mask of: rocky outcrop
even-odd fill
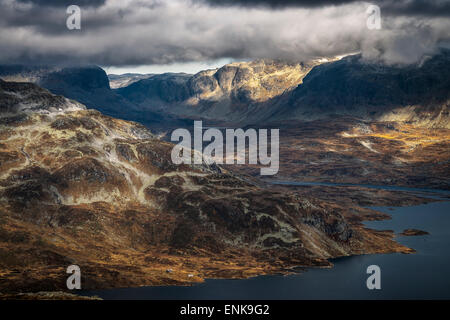
[[[77,102],[66,98],[62,96],[57,96],[52,94],[46,90],[32,83],[25,83],[7,82],[0,80],[0,111],[3,117],[1,118],[6,118],[6,115],[23,115],[31,113],[41,113],[46,114],[60,112],[82,110],[86,109],[85,106]]]

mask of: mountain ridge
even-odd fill
[[[360,55],[349,56],[333,63],[323,64],[312,69],[297,88],[277,103],[280,107],[271,115],[279,120],[296,118],[301,119],[316,119],[328,117],[338,114],[345,116],[355,116],[365,120],[373,120],[415,122],[419,125],[423,122],[427,126],[427,120],[435,126],[446,128],[450,128],[448,113],[448,109],[450,101],[450,81],[447,75],[450,70],[450,50],[445,50],[417,65],[396,67],[370,63],[363,61]]]
[[[271,99],[293,88],[300,83],[303,78],[312,67],[320,63],[318,60],[307,62],[287,62],[279,60],[267,60],[262,59],[248,62],[234,62],[219,68],[201,71],[193,75],[168,74],[156,75],[148,79],[137,81],[126,87],[116,89],[117,93],[146,110],[150,110],[173,113],[182,118],[203,118],[213,120],[222,120],[241,121],[246,115],[252,106]]]
[[[168,124],[175,126],[185,125],[184,121],[169,115],[156,113],[149,110],[144,113],[132,103],[126,100],[111,90],[106,72],[100,67],[91,65],[83,66],[56,67],[46,66],[25,66],[21,65],[9,66],[2,65],[0,68],[0,78],[9,81],[31,82],[47,89],[53,93],[59,95],[81,102],[89,108],[98,110],[106,114],[111,116],[133,121],[138,121],[148,126],[164,128]]]
[[[92,66],[64,68],[56,70],[39,67],[21,66],[26,71],[20,72],[20,66],[0,67],[0,77],[7,79],[21,79],[30,80],[56,93],[81,102],[112,116],[140,122],[152,126],[186,126],[184,119],[203,119],[207,121],[245,126],[251,124],[294,119],[302,121],[330,118],[337,116],[349,116],[363,120],[399,121],[432,127],[450,128],[448,113],[450,85],[447,77],[450,57],[449,49],[426,59],[419,65],[399,66],[388,66],[363,60],[360,55],[305,62],[288,62],[276,60],[262,60],[230,63],[220,68],[201,71],[194,75],[179,73],[147,75],[145,79],[129,80],[129,85],[111,89],[107,75],[101,68]]]

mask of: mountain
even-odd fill
[[[123,97],[139,106],[143,107],[143,110],[150,109],[157,109],[156,105],[161,104],[163,105],[173,103],[182,102],[190,97],[190,90],[188,82],[192,75],[183,73],[163,73],[165,74],[156,75],[146,79],[137,81],[126,87],[117,89],[116,92]],[[149,107],[145,107],[145,103],[149,105]]]
[[[310,120],[328,118],[338,115],[343,116],[351,116],[365,120],[400,121],[450,129],[449,116],[450,86],[450,50],[445,50],[432,57],[427,57],[419,65],[399,66],[388,66],[363,60],[360,55],[349,56],[334,62],[322,64],[313,68],[305,77],[302,83],[297,88],[268,107],[274,111],[271,115],[271,119],[295,119]]]
[[[296,265],[331,265],[326,259],[354,254],[382,252],[412,252],[392,240],[392,233],[365,229],[352,211],[333,203],[302,197],[296,193],[266,189],[215,165],[173,165],[170,155],[173,145],[158,139],[142,125],[109,117],[64,97],[55,95],[32,83],[7,82],[0,80],[0,266],[2,273],[0,288],[2,292],[65,289],[66,269],[71,264],[80,265],[84,289],[92,288],[189,283],[207,277],[243,277],[259,274],[280,272]],[[102,89],[106,84],[99,80],[98,84]]]
[[[87,66],[83,67],[72,67],[63,69],[45,74],[37,83],[41,86],[49,90],[53,93],[63,95],[69,98],[79,101],[90,108],[98,110],[108,115],[124,119],[131,120],[139,119],[141,123],[152,126],[159,125],[163,123],[169,123],[170,119],[161,114],[157,114],[151,111],[143,113],[135,105],[124,99],[110,88],[109,80],[104,70],[99,67],[93,66]]]
[[[230,64],[218,69],[203,71],[195,75],[167,74],[136,82],[130,86],[116,90],[120,94],[145,110],[150,109],[185,117],[206,119],[209,124],[229,127],[280,128],[280,171],[273,179],[280,180],[409,186],[424,188],[449,189],[449,130],[450,126],[448,105],[450,89],[449,70],[450,51],[443,50],[434,56],[425,58],[418,65],[389,66],[365,60],[358,54],[328,61],[318,61],[308,66],[283,62],[261,61]],[[255,176],[259,175],[259,166],[234,166],[229,169]]]
[[[229,64],[217,69],[202,71],[194,75],[182,74],[169,74],[155,75],[148,79],[140,80],[114,91],[146,112],[170,113],[182,118],[200,118],[215,122],[225,122],[229,124],[242,125],[294,119],[302,121],[330,118],[337,116],[348,116],[363,120],[392,121],[408,122],[424,126],[444,128],[450,128],[448,113],[450,82],[448,75],[450,63],[450,51],[443,49],[440,53],[430,57],[425,57],[420,64],[404,66],[388,66],[378,63],[363,60],[360,55],[347,56],[341,59],[315,60],[305,63],[290,63],[281,61],[261,60]]]
[[[115,90],[118,94],[145,110],[151,110],[159,112],[168,112],[182,118],[201,118],[219,121],[241,121],[253,112],[253,106],[269,100],[296,87],[313,66],[323,62],[318,60],[307,62],[291,63],[273,60],[258,60],[249,62],[232,63],[216,69],[202,71],[194,75],[172,73],[152,76],[151,78],[138,81],[128,86]]]
[[[347,56],[342,59],[321,60],[306,64],[264,60],[230,64],[218,69],[202,71],[194,75],[175,73],[156,75],[116,90],[109,90],[105,73],[97,67],[81,68],[85,75],[76,76],[77,72],[72,69],[68,72],[57,70],[42,72],[43,67],[15,66],[3,69],[4,79],[33,79],[38,83],[46,75],[44,84],[52,91],[79,100],[88,106],[118,118],[140,122],[155,131],[170,132],[171,128],[192,127],[192,119],[205,119],[208,125],[228,127],[280,128],[280,171],[273,179],[302,181],[389,185],[444,189],[449,189],[449,119],[448,106],[450,87],[448,75],[450,50],[443,50],[434,56],[425,58],[417,65],[389,66],[363,60],[360,55]],[[258,166],[232,166],[230,170],[251,175],[258,175]]]
[[[4,81],[21,82],[29,82],[36,83],[41,79],[43,75],[48,73],[54,71],[58,70],[58,68],[50,66],[42,65],[28,65],[12,64],[10,65],[0,65],[0,79],[3,79]]]
[[[165,128],[169,124],[175,126],[183,125],[184,121],[174,118],[169,115],[156,113],[151,111],[142,112],[142,110],[132,103],[116,93],[110,88],[108,76],[102,68],[95,66],[58,67],[38,66],[6,66],[4,65],[0,67],[0,78],[9,81],[18,81],[33,82],[57,95],[62,95],[68,98],[81,102],[89,108],[99,110],[105,114],[127,120],[138,121],[148,126]]]
[[[125,87],[135,82],[140,80],[149,78],[155,75],[153,74],[143,74],[131,73],[127,73],[125,74],[119,74],[121,75],[113,74],[108,74],[109,83],[111,88],[114,89]]]
[[[6,80],[34,82],[56,94],[60,94],[83,103],[89,108],[94,108],[108,115],[128,120],[138,121],[151,127],[184,126],[188,123],[180,119],[203,119],[213,122],[241,126],[288,120],[307,121],[346,116],[366,121],[399,121],[427,127],[450,128],[448,112],[450,86],[449,73],[450,50],[442,49],[440,53],[430,57],[425,57],[419,65],[389,66],[374,62],[366,61],[359,55],[348,56],[341,59],[333,58],[296,63],[276,60],[259,60],[248,62],[235,62],[216,69],[202,71],[194,75],[182,73],[171,73],[152,75],[111,75],[110,80],[101,68],[93,66],[54,68],[38,66],[0,66],[0,77]],[[110,83],[114,84],[115,89],[110,89]]]

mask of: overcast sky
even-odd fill
[[[106,0],[0,0],[0,63],[64,64],[95,64],[107,67],[109,72],[153,72],[176,71],[192,72],[220,65],[233,60],[246,60],[260,58],[299,60],[346,54],[360,51],[365,58],[391,64],[418,62],[422,56],[435,52],[437,45],[450,41],[450,0],[410,0],[365,2],[346,0],[310,0],[302,1],[284,0],[280,1],[262,0],[233,1],[229,0]],[[81,30],[68,30],[66,26],[68,4],[78,4],[81,8]],[[369,30],[366,24],[367,18],[366,9],[372,3],[381,7],[381,30]]]

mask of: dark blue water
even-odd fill
[[[392,215],[392,220],[368,222],[365,224],[371,228],[393,230],[398,233],[408,228],[413,228],[428,231],[431,235],[408,237],[399,236],[398,241],[405,245],[417,250],[417,254],[395,254],[365,255],[333,259],[334,267],[330,269],[310,269],[304,273],[286,276],[262,276],[241,280],[230,280],[208,279],[204,283],[188,287],[173,286],[129,288],[83,292],[88,295],[97,295],[105,299],[255,299],[407,299],[450,299],[450,202],[435,202],[423,205],[397,208],[375,207],[374,208]],[[368,290],[366,286],[367,274],[367,267],[374,264],[381,268],[381,290]]]

